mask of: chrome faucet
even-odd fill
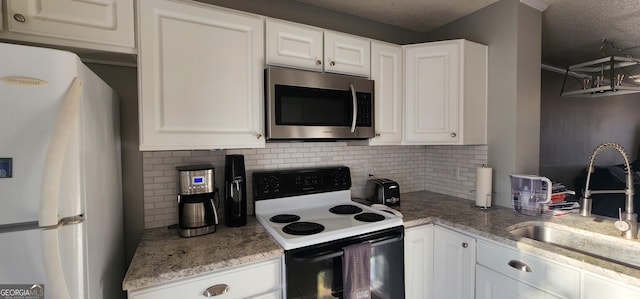
[[[628,239],[637,239],[638,230],[637,215],[634,211],[634,204],[633,199],[634,193],[632,172],[630,166],[628,155],[624,148],[620,145],[615,143],[603,143],[594,150],[590,158],[587,173],[587,177],[585,186],[584,197],[580,199],[580,215],[585,216],[591,216],[592,200],[590,195],[595,194],[625,193],[626,197],[625,212],[619,209],[619,220],[615,222],[616,228],[621,231],[621,235]],[[589,184],[591,175],[594,171],[593,163],[597,155],[605,148],[611,148],[619,152],[622,156],[624,160],[626,179],[626,190],[589,190]]]

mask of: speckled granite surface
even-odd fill
[[[560,216],[528,216],[515,213],[510,208],[498,207],[482,210],[476,207],[472,201],[426,191],[401,194],[401,206],[396,208],[403,213],[405,228],[430,223],[441,224],[491,240],[540,256],[548,258],[560,263],[612,278],[620,282],[640,286],[640,268],[629,267],[532,240],[511,235],[507,230],[529,224],[559,226],[571,230],[579,231],[600,238],[604,235],[608,242],[625,244],[625,247],[640,253],[640,241],[631,241],[622,239],[613,224],[613,219],[598,217],[581,217],[575,214]],[[209,235],[190,238],[179,238],[174,230],[160,229],[150,229],[145,231],[123,282],[123,290],[136,289],[244,264],[282,256],[283,250],[258,222],[253,217],[249,217],[249,225],[238,228],[228,228],[223,225],[219,226],[217,232]],[[584,249],[588,250],[592,243],[584,244]]]
[[[551,259],[557,262],[605,276],[630,285],[640,286],[640,268],[629,267],[526,238],[521,238],[510,234],[508,230],[532,224],[544,225],[554,227],[559,227],[595,238],[604,239],[612,244],[620,243],[631,253],[640,252],[640,241],[623,239],[615,228],[613,219],[602,217],[582,217],[576,214],[572,214],[561,216],[542,215],[538,216],[529,216],[516,213],[511,209],[502,207],[494,207],[483,210],[476,207],[473,201],[466,200],[426,191],[401,194],[401,206],[396,209],[404,214],[404,223],[406,227],[429,223],[443,224],[456,229],[474,234],[510,246],[516,247],[523,251]],[[584,251],[589,251],[591,246],[602,246],[602,242],[588,242],[581,247]],[[618,251],[613,253],[614,257],[625,253]],[[640,264],[640,254],[635,258]]]
[[[131,290],[163,283],[200,274],[216,271],[231,267],[283,256],[283,250],[254,217],[248,217],[248,224],[242,227],[230,228],[223,225],[219,225],[216,232],[211,234],[188,238],[180,238],[174,229],[158,228],[145,230],[122,284],[123,290]]]

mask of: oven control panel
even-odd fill
[[[253,173],[253,188],[255,200],[261,200],[292,196],[334,191],[347,190],[351,189],[351,180],[349,167],[343,166],[338,166],[336,167],[329,167],[305,169],[284,170],[261,172],[257,172]]]

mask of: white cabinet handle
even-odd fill
[[[228,285],[224,284],[219,284],[210,287],[204,291],[202,295],[205,297],[212,297],[223,294],[228,293],[229,289]]]
[[[514,260],[510,260],[508,263],[508,265],[515,269],[519,270],[523,272],[532,272],[532,269],[525,263],[520,261]]]

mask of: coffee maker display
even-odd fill
[[[247,224],[247,204],[246,183],[246,179],[244,159],[244,155],[227,155],[225,158],[225,183],[224,187],[225,191],[225,212],[224,216],[226,226],[233,227],[243,226]]]
[[[214,200],[216,194],[215,181],[215,170],[212,165],[207,164],[201,165],[180,166],[176,167],[179,175],[178,214],[178,224],[177,231],[180,237],[190,237],[202,235],[215,232],[218,221],[218,217],[216,207]]]

